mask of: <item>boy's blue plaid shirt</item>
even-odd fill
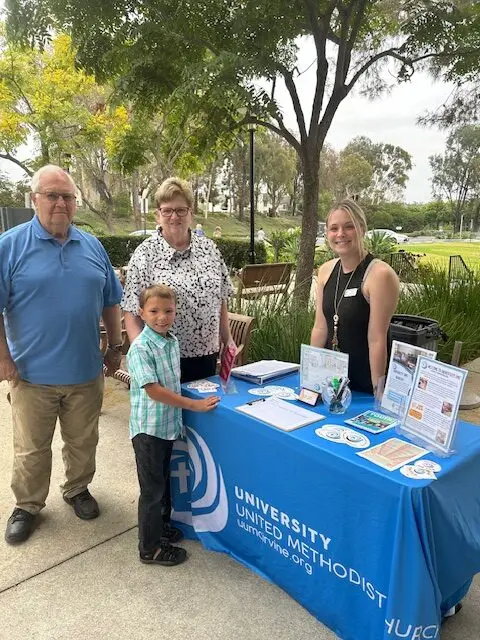
[[[180,354],[177,338],[170,333],[163,337],[145,325],[143,331],[132,343],[127,354],[127,363],[129,372],[131,376],[130,399],[131,406],[129,426],[131,439],[139,433],[145,433],[162,439],[171,440],[178,438],[183,432],[182,410],[151,399],[143,388],[146,384],[157,383],[166,388],[180,394]]]

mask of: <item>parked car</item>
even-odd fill
[[[153,230],[149,229],[143,230],[145,229],[142,229],[134,231],[128,234],[131,236],[136,236],[151,235],[157,231],[154,228]]]
[[[405,243],[409,241],[409,237],[407,235],[403,234],[387,229],[375,229],[367,231],[366,236],[367,237],[371,238],[374,233],[383,237],[389,238],[396,243],[399,244]]]

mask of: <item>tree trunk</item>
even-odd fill
[[[209,208],[211,193],[213,178],[213,174],[214,168],[212,163],[210,170],[208,180],[208,184],[206,197],[206,201],[204,211],[204,219],[207,220],[208,218]]]
[[[196,176],[195,179],[193,187],[194,191],[194,201],[193,212],[194,216],[196,216],[198,212],[198,176]]]
[[[130,184],[132,203],[132,217],[136,228],[140,227],[141,220],[140,197],[140,189],[138,177],[138,171],[134,171],[132,175]]]
[[[302,230],[300,240],[300,249],[296,273],[296,284],[294,293],[294,297],[297,302],[302,304],[307,305],[309,301],[314,263],[315,243],[318,225],[319,170],[319,157],[314,158],[302,157],[304,184]]]

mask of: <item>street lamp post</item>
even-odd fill
[[[250,263],[255,265],[255,218],[254,220],[255,212],[255,200],[254,181],[255,177],[254,154],[254,136],[256,128],[255,124],[251,123],[248,127],[250,139],[250,192]]]

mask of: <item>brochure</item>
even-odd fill
[[[231,372],[235,358],[237,354],[237,348],[234,344],[230,344],[229,346],[224,349],[222,353],[221,360],[219,376],[222,383],[222,388],[225,388],[228,384]]]
[[[392,471],[396,470],[410,462],[419,458],[424,455],[429,453],[429,451],[407,442],[398,438],[392,438],[369,449],[356,453],[360,456],[383,468]]]
[[[457,417],[464,385],[468,371],[421,356],[420,355],[414,377],[412,389],[408,400],[406,414],[402,430],[405,434],[418,438],[427,445],[446,454],[451,453],[452,444],[456,429]]]
[[[374,434],[383,432],[397,425],[398,421],[391,417],[375,411],[368,410],[353,418],[345,420],[346,423],[360,429]]]
[[[383,394],[379,408],[390,413],[402,418],[405,414],[408,398],[411,390],[417,362],[419,356],[424,356],[434,360],[436,357],[436,352],[418,347],[410,344],[394,340],[392,343],[392,348],[387,377]]]
[[[348,370],[349,358],[348,354],[302,344],[301,349],[300,380],[300,387],[306,389],[320,393],[327,377],[348,378]]]

